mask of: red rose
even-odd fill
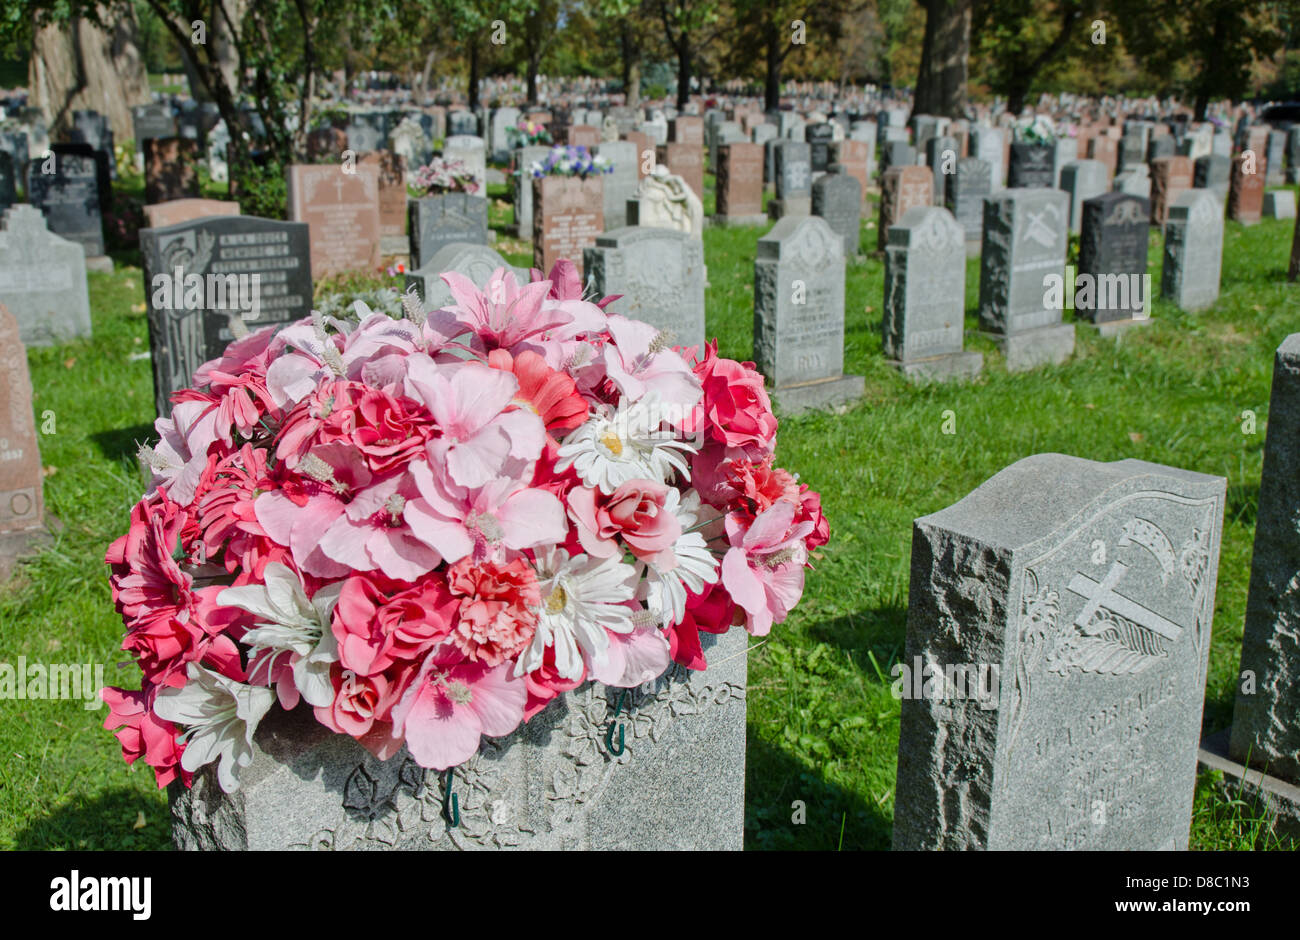
[[[702,408],[708,423],[708,432],[715,439],[729,447],[769,446],[776,435],[777,420],[773,413],[769,397],[764,387],[764,379],[751,362],[743,363],[718,357],[716,341],[706,347],[705,358],[695,365],[694,372],[701,382],[703,391]]]

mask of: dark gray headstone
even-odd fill
[[[16,175],[13,156],[7,152],[0,150],[0,212],[17,202],[18,197]]]
[[[87,153],[85,147],[77,148],[77,152],[68,152],[63,145],[56,145],[52,159],[36,159],[29,162],[27,183],[28,201],[43,211],[50,231],[82,245],[87,258],[105,254],[99,181],[98,162],[93,152]],[[53,173],[44,173],[47,167],[53,169]]]
[[[177,123],[169,107],[161,104],[148,104],[132,108],[135,147],[137,152],[143,152],[143,141],[150,139],[159,139],[177,136]]]
[[[1194,187],[1209,190],[1215,193],[1221,201],[1226,201],[1230,186],[1232,163],[1230,158],[1216,154],[1209,154],[1197,158],[1194,164]]]
[[[881,146],[880,174],[882,178],[886,171],[894,167],[910,166],[916,164],[916,150],[910,145],[904,142],[896,141],[888,141]]]
[[[1077,315],[1098,324],[1115,321],[1149,319],[1151,311],[1147,272],[1150,208],[1149,202],[1139,197],[1112,192],[1085,200],[1082,205],[1082,230],[1079,253],[1079,275],[1091,279],[1075,295],[1074,305]]]
[[[855,258],[860,252],[860,208],[862,201],[861,185],[856,178],[842,173],[826,173],[813,183],[811,208],[812,214],[824,218],[831,227],[842,239],[846,258]]]
[[[169,395],[191,385],[197,367],[223,354],[228,344],[240,334],[310,316],[313,293],[307,223],[284,222],[249,216],[210,216],[168,227],[140,231],[157,410],[160,415],[170,415]],[[199,294],[187,294],[184,283],[193,276],[203,279],[204,290]],[[238,300],[255,298],[259,309],[255,318],[239,309]],[[158,291],[159,275],[165,275],[171,290]],[[259,276],[256,290],[247,278]],[[207,285],[223,287],[224,295]],[[181,284],[178,304],[175,283]],[[223,295],[225,306],[216,305]]]
[[[934,188],[933,200],[936,205],[942,205],[945,199],[947,179],[955,173],[956,165],[959,155],[958,141],[951,136],[941,135],[929,138],[925,145],[927,165],[932,169]]]
[[[1130,459],[1106,464],[1059,454],[1039,454],[1007,467],[957,504],[914,521],[906,649],[897,688],[902,700],[894,831],[894,849],[1166,850],[1188,847],[1226,488],[1225,479]]]
[[[968,254],[978,252],[982,237],[983,225],[984,199],[991,195],[991,175],[989,165],[985,160],[974,158],[964,158],[956,163],[956,172],[946,176],[946,206],[952,213],[963,230]]]
[[[814,173],[825,172],[830,162],[829,157],[829,145],[834,136],[834,130],[830,123],[807,124],[804,129],[805,141],[810,145],[810,154],[811,168]]]
[[[1011,144],[1008,176],[1008,188],[1052,188],[1055,184],[1055,148],[1053,144],[1043,144],[1019,142]]]
[[[485,197],[463,193],[449,193],[408,200],[410,249],[412,266],[418,268],[431,259],[444,246],[453,243],[469,243],[488,244],[487,201]]]

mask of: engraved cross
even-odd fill
[[[1090,624],[1098,608],[1104,607],[1170,640],[1177,640],[1184,628],[1113,590],[1128,569],[1126,564],[1116,560],[1100,583],[1080,573],[1076,574],[1067,587],[1070,591],[1083,597],[1088,601],[1073,622],[1086,634],[1092,635],[1104,629],[1103,623]]]

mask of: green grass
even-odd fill
[[[797,610],[751,653],[745,843],[752,848],[885,849],[890,844],[899,708],[889,691],[888,669],[903,653],[911,520],[955,502],[1006,465],[1031,454],[1056,451],[1107,461],[1130,456],[1227,477],[1229,484],[1205,711],[1207,732],[1228,726],[1243,622],[1274,349],[1300,322],[1300,299],[1284,278],[1292,224],[1269,220],[1251,228],[1227,225],[1221,297],[1212,309],[1192,316],[1157,301],[1152,326],[1107,341],[1081,325],[1074,358],[1062,366],[1012,376],[991,345],[975,337],[968,345],[986,352],[985,374],[973,385],[912,387],[884,362],[879,334],[884,265],[875,258],[849,265],[844,368],[866,377],[866,396],[843,415],[817,414],[781,422],[779,461],[821,492],[833,532]],[[0,594],[0,659],[105,663],[109,684],[136,682],[133,667],[117,678],[121,625],[112,608],[102,557],[107,544],[122,532],[141,485],[133,454],[154,419],[149,362],[130,357],[148,348],[141,271],[121,266],[111,275],[90,274],[93,339],[29,352],[38,417],[52,411],[56,426],[41,438],[48,509],[65,524],[52,549],[23,564]],[[114,738],[99,727],[106,711],[85,711],[79,703],[0,701],[0,848],[163,848],[169,844],[166,802],[146,767],[126,768]],[[719,337],[723,356],[751,359],[754,243],[763,228],[706,229],[708,332]],[[1207,774],[1198,784],[1192,842],[1201,849],[1263,847],[1257,807],[1225,798]],[[503,187],[489,187],[497,245],[513,264],[530,264],[527,247],[505,236],[510,214]],[[979,261],[970,261],[967,274],[968,326],[974,329]],[[1161,244],[1155,235],[1151,247],[1151,276],[1158,287]],[[874,211],[864,212],[864,246],[874,247]],[[957,434],[940,433],[946,410],[955,412]],[[1241,433],[1246,409],[1258,416],[1254,435]],[[792,824],[793,802],[805,803],[806,823]]]

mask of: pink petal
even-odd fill
[[[512,663],[503,663],[489,671],[471,685],[472,699],[469,706],[478,716],[483,734],[495,737],[506,735],[514,731],[522,720],[527,699],[527,686],[523,680],[511,678]]]
[[[521,490],[506,501],[495,514],[502,526],[504,544],[511,549],[523,549],[564,542],[567,535],[567,522],[563,506],[559,499],[549,491],[529,488]]]

